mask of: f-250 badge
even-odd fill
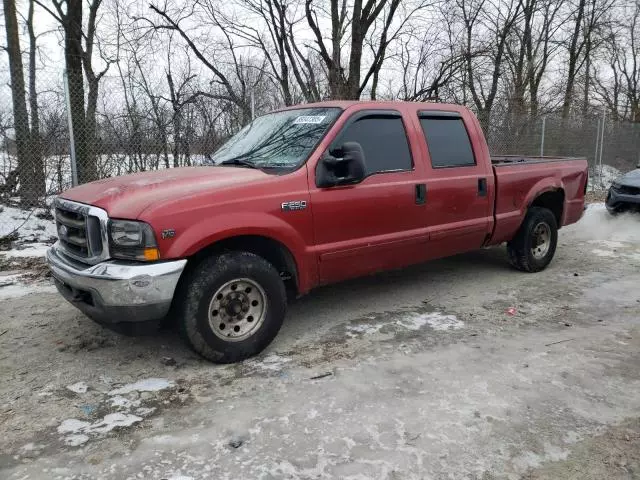
[[[306,209],[308,203],[304,200],[299,200],[295,201],[283,202],[281,205],[281,209],[284,211],[289,211],[302,210]]]

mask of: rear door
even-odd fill
[[[430,227],[429,258],[441,257],[480,248],[491,233],[494,191],[494,180],[492,168],[483,158],[483,153],[478,146],[474,151],[474,143],[479,146],[481,142],[471,142],[472,137],[483,134],[476,131],[473,123],[465,122],[465,118],[458,112],[436,111],[419,111],[418,118],[424,141],[422,145],[424,150],[427,181],[426,222]]]
[[[310,202],[314,220],[314,232],[321,283],[327,283],[414,263],[417,255],[422,255],[427,247],[428,234],[424,219],[424,202],[421,196],[424,189],[424,172],[422,164],[413,161],[420,156],[419,147],[409,144],[406,125],[413,126],[412,119],[395,110],[361,110],[350,116],[332,143],[330,150],[348,142],[358,142],[363,149],[365,157],[366,177],[360,184],[318,188],[315,181],[315,168],[309,171]]]

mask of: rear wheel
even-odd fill
[[[280,329],[286,312],[286,293],[284,284],[277,270],[263,258],[247,252],[229,252],[205,260],[193,270],[183,286],[180,324],[183,335],[194,350],[207,359],[217,363],[233,363],[257,354],[269,345]]]
[[[553,213],[549,209],[538,207],[531,207],[528,212],[522,225],[515,236],[507,245],[511,265],[522,271],[531,272],[537,272],[546,268],[553,258],[557,246],[558,230],[556,219]]]

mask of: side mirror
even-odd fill
[[[326,188],[336,186],[353,184],[361,182],[365,177],[366,167],[365,169],[364,153],[360,144],[356,142],[346,142],[341,147],[330,150],[329,154],[325,154],[320,160],[317,165],[316,172],[316,185],[320,188]]]
[[[637,169],[640,169],[640,161],[636,166]]]

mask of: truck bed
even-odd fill
[[[491,157],[496,182],[495,219],[495,228],[490,244],[497,244],[512,239],[521,223],[531,202],[541,194],[549,192],[561,192],[564,207],[558,222],[559,227],[576,222],[582,214],[587,180],[587,158],[535,157],[511,156]]]
[[[585,160],[584,158],[578,157],[562,157],[540,156],[505,155],[500,156],[491,156],[491,162],[493,166],[499,166],[521,164],[531,164],[556,162],[575,160]]]

